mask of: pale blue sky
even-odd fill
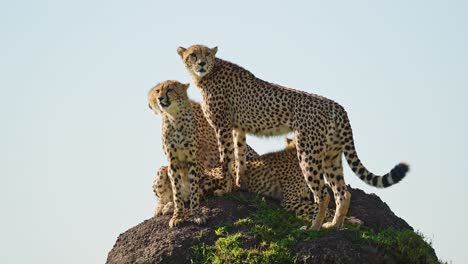
[[[468,262],[468,242],[466,200],[467,174],[465,170],[468,128],[466,120],[468,92],[468,5],[466,1],[310,1],[296,3],[281,1],[233,1],[223,4],[219,1],[82,1],[1,1],[0,6],[0,122],[0,175],[3,189],[0,193],[0,263],[103,263],[118,234],[152,216],[155,202],[151,188],[154,172],[165,162],[160,139],[161,120],[150,113],[146,103],[147,92],[154,83],[168,79],[191,81],[176,52],[177,47],[198,43],[219,47],[219,56],[244,66],[262,79],[329,97],[341,103],[348,111],[354,131],[357,149],[365,165],[375,173],[385,173],[402,159],[412,164],[412,171],[401,183],[389,189],[381,190],[366,186],[346,168],[345,178],[352,186],[376,193],[400,216],[431,239],[439,256],[457,263]],[[261,153],[282,148],[283,138],[260,139],[249,137],[248,141]],[[201,96],[192,84],[190,95],[197,100]]]

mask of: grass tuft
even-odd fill
[[[359,243],[374,243],[384,247],[387,253],[388,254],[394,256],[398,262],[405,263],[440,263],[436,256],[431,243],[423,234],[409,230],[399,230],[392,228],[383,229],[377,232],[365,227],[348,227],[357,231],[356,241]]]
[[[226,199],[234,199],[242,206],[252,207],[256,209],[255,213],[244,219],[240,219],[234,223],[224,223],[215,227],[215,234],[218,238],[213,245],[200,244],[192,247],[192,263],[297,263],[297,258],[292,251],[293,246],[299,241],[318,239],[333,231],[321,231],[301,230],[300,227],[311,225],[278,206],[267,204],[264,197],[254,197],[242,194],[228,195]],[[384,248],[389,257],[393,257],[402,263],[439,263],[429,242],[420,234],[409,230],[386,229],[376,232],[368,228],[347,225],[346,228],[354,231],[356,244],[366,243],[380,246]]]

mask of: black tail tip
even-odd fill
[[[409,170],[409,166],[407,163],[403,163],[403,162],[395,166],[391,171],[392,178],[395,184],[396,183],[400,181],[400,180],[404,178]]]

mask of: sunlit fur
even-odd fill
[[[282,207],[289,211],[294,213],[299,217],[305,220],[312,222],[318,211],[317,205],[311,199],[310,192],[302,175],[297,158],[295,142],[287,138],[287,143],[285,149],[275,152],[265,154],[257,157],[251,158],[247,161],[247,168],[246,172],[249,183],[248,191],[276,199],[281,201]],[[173,204],[171,200],[163,197],[172,197],[172,190],[170,187],[170,182],[167,176],[167,171],[165,167],[161,168],[155,179],[155,183],[153,187],[155,193],[160,199],[157,211],[160,214],[165,214],[172,211]],[[209,175],[204,175],[200,186],[204,196],[208,195],[214,189],[224,185],[224,180],[221,167],[204,172]],[[362,221],[354,217],[346,217],[345,222],[350,224],[361,225]],[[326,220],[332,221],[333,216],[333,211],[327,210]],[[188,197],[188,194],[184,194],[183,197]]]
[[[253,134],[258,135],[277,135],[292,131],[297,142],[297,155],[302,173],[319,207],[319,213],[311,228],[317,230],[321,228],[327,206],[330,199],[328,191],[324,186],[324,173],[339,182],[343,181],[342,155],[344,154],[352,170],[365,182],[375,187],[388,187],[404,178],[409,168],[405,163],[398,164],[388,173],[382,176],[377,176],[366,169],[358,158],[353,139],[351,126],[345,109],[337,103],[327,98],[264,81],[240,66],[215,56],[218,48],[211,48],[201,45],[194,45],[186,49],[181,47],[177,51],[202,95],[202,108],[209,123],[215,128],[220,146],[220,158],[223,164],[223,171],[235,176],[237,184],[246,189],[248,182],[245,176],[245,157],[239,149],[245,147],[245,141],[243,136],[236,139],[235,135]],[[351,195],[344,184],[340,183],[337,187],[332,185],[337,209],[333,221],[323,226],[329,228],[337,228],[341,227],[349,207]],[[233,162],[237,164],[235,173],[230,170]]]
[[[176,81],[170,80],[159,84],[151,89],[148,97],[150,107],[153,111],[161,113],[163,120],[162,134],[163,148],[169,165],[167,169],[167,174],[172,186],[174,209],[173,215],[169,223],[169,227],[174,227],[184,220],[184,202],[183,193],[189,193],[190,201],[190,206],[193,216],[193,221],[198,224],[203,224],[206,220],[202,214],[199,207],[200,197],[199,183],[202,170],[202,166],[199,160],[199,150],[196,129],[196,123],[192,107],[187,95],[188,84],[183,84]],[[162,213],[162,210],[157,209],[156,214]],[[187,187],[190,191],[184,191]],[[189,181],[188,185],[184,184]]]
[[[163,146],[165,153],[174,156],[172,162],[176,161],[181,163],[180,170],[182,177],[175,179],[178,187],[174,187],[179,195],[176,199],[183,202],[191,202],[191,191],[189,179],[187,175],[187,158],[191,157],[196,160],[198,169],[204,173],[200,173],[199,186],[205,186],[198,195],[205,195],[213,193],[216,195],[221,195],[232,191],[232,181],[224,181],[224,179],[218,179],[219,173],[211,173],[210,170],[219,166],[219,150],[215,132],[213,128],[209,125],[203,114],[200,104],[189,99],[186,91],[189,85],[170,80],[159,84],[152,88],[148,94],[148,104],[151,110],[156,114],[161,115],[163,123]],[[159,202],[155,212],[155,216],[172,212],[175,202],[173,198],[173,187],[161,184],[166,181],[170,183],[169,170],[168,166],[162,166],[158,172],[153,185],[153,189],[155,193],[159,198]],[[248,159],[258,155],[251,147],[247,146],[246,154]],[[210,175],[216,175],[214,178],[208,177]],[[167,161],[171,165],[171,159]],[[210,188],[205,187],[211,184]],[[175,220],[175,225],[179,222]]]

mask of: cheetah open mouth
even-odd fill
[[[164,108],[166,108],[170,106],[170,102],[164,103],[163,101],[159,101],[159,105]]]
[[[203,68],[202,68],[198,71],[201,73],[205,73],[207,71]]]

